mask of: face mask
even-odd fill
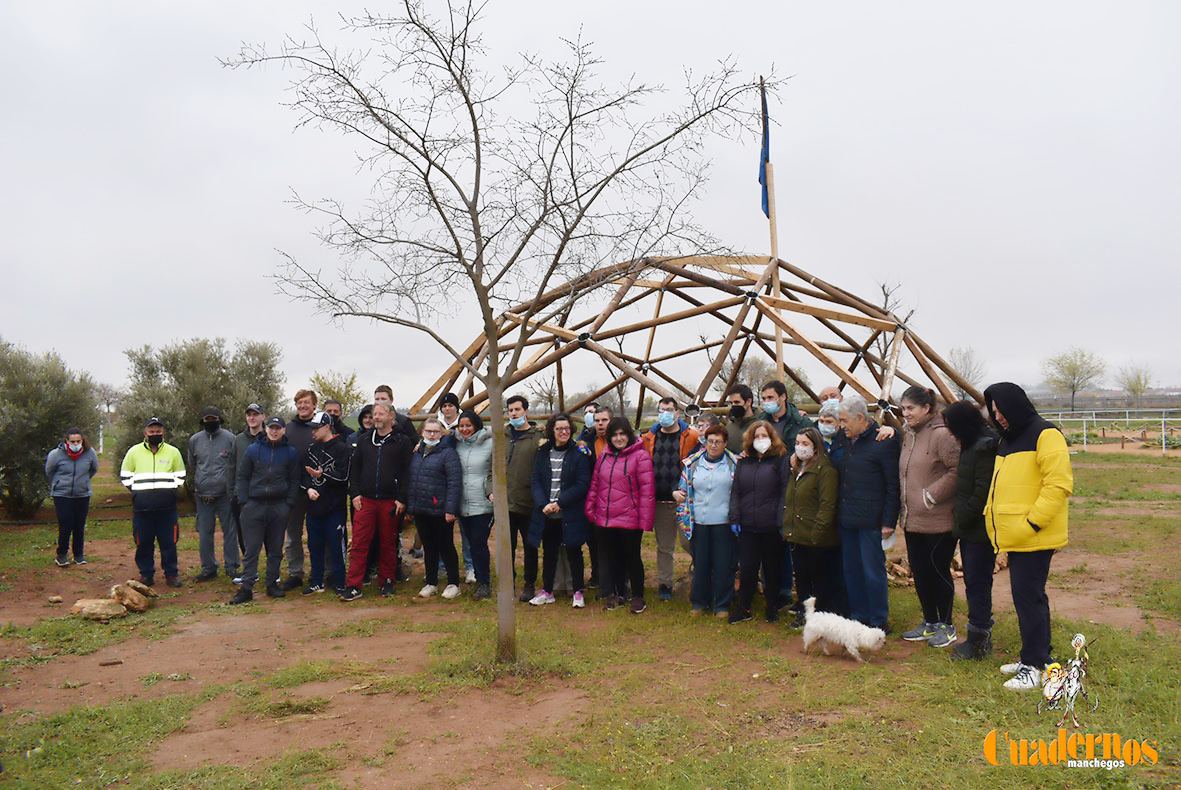
[[[518,417],[510,418],[509,422],[512,427],[519,430],[523,428],[527,425],[527,418],[524,416],[520,416]]]
[[[705,435],[704,431],[699,429],[698,443],[703,446],[706,444],[707,438]]]
[[[730,420],[740,420],[745,417],[746,413],[745,405],[732,405],[729,412]]]
[[[66,444],[68,448],[71,452],[77,453],[81,451],[83,446],[81,442],[70,442]]]
[[[215,420],[216,421],[205,421],[203,424],[205,431],[211,434],[215,434],[220,428],[220,422]]]
[[[675,416],[674,412],[668,411],[663,411],[659,413],[658,420],[659,424],[663,427],[671,427],[675,421]]]
[[[804,461],[810,460],[814,454],[814,450],[811,446],[796,445],[795,452],[797,457]]]
[[[820,423],[817,427],[822,436],[826,438],[833,436],[837,430],[837,426],[824,423]]]
[[[586,412],[584,415],[584,423],[587,428],[593,427],[594,421],[594,412]]]
[[[153,447],[158,446],[163,442],[163,435],[151,435],[146,438],[148,444]]]
[[[771,440],[766,437],[761,437],[754,440],[752,444],[754,450],[760,454],[764,453],[771,447]]]
[[[762,408],[765,413],[769,415],[773,415],[779,412],[780,408],[778,401],[764,401],[762,404]]]
[[[824,401],[820,406],[828,406],[839,407],[840,402],[841,401],[835,398],[831,398]]]
[[[439,444],[440,439],[429,439],[423,438],[422,441],[423,444],[428,447],[433,447]]]

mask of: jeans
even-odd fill
[[[464,547],[470,552],[470,556],[466,556],[467,567],[475,573],[477,584],[490,585],[490,558],[489,541],[491,532],[493,513],[487,513],[468,516],[461,516],[459,520]]]
[[[694,524],[691,548],[693,559],[693,575],[689,601],[693,609],[715,612],[728,611],[733,598],[735,573],[737,558],[737,541],[728,524],[710,525]]]
[[[65,557],[72,541],[73,556],[75,560],[83,558],[84,554],[84,531],[88,512],[90,497],[70,497],[54,496],[54,504],[59,527],[57,549],[57,557]]]
[[[241,587],[251,591],[258,580],[258,564],[261,551],[265,546],[266,553],[265,587],[276,585],[279,579],[284,537],[286,530],[290,508],[284,500],[252,500],[244,504],[241,511],[241,526],[246,547],[244,552]]]
[[[843,569],[849,608],[850,618],[872,627],[886,628],[888,614],[888,592],[885,565],[885,555],[881,545],[881,529],[840,528]]]
[[[302,577],[304,573],[304,561],[303,536],[308,500],[303,496],[298,496],[295,505],[290,508],[286,525],[286,536],[283,549],[287,562],[288,577]]]
[[[992,599],[993,574],[995,563],[995,552],[990,541],[976,542],[960,540],[960,548],[968,610],[968,631],[989,632],[993,626]]]
[[[440,515],[415,514],[415,523],[424,548],[424,566],[425,584],[434,586],[438,584],[440,564],[445,567],[448,585],[459,585],[458,558],[454,544],[453,525]]]
[[[167,578],[177,577],[179,572],[176,542],[178,535],[178,514],[175,508],[169,509],[133,512],[133,537],[136,545],[135,560],[141,576],[150,582],[154,580],[155,572],[155,545],[159,544],[161,565]]]
[[[563,549],[562,540],[562,526],[560,520],[546,519],[542,535],[543,570],[542,577],[544,590],[553,592],[560,551]],[[581,545],[564,546],[569,564],[573,592],[581,592],[584,588],[584,565]]]
[[[628,584],[630,580],[632,596],[643,598],[644,584],[644,568],[640,550],[643,531],[636,529],[629,529],[605,527],[599,532],[600,542],[604,544],[610,568],[610,575],[613,585],[612,589],[603,588],[604,593],[622,598],[627,596]]]
[[[915,585],[915,590],[921,604],[924,622],[950,624],[954,599],[954,584],[951,574],[951,562],[957,540],[951,532],[926,534],[904,531],[909,563]]]
[[[775,614],[779,608],[780,581],[783,553],[783,542],[778,531],[756,532],[744,529],[738,536],[739,562],[739,588],[735,610],[749,613],[756,589],[760,570],[764,573],[764,595],[767,615]]]
[[[829,547],[819,547],[790,543],[795,573],[797,593],[802,612],[802,603],[810,597],[815,597],[815,610],[845,615],[847,609],[843,592],[841,550],[839,546]]]
[[[1051,662],[1050,615],[1048,599],[1045,589],[1054,549],[1025,552],[1009,551],[1009,571],[1012,597],[1017,615],[1022,644],[1020,659],[1021,663],[1040,669]]]
[[[208,497],[196,496],[196,524],[199,541],[199,554],[202,572],[216,573],[218,569],[215,543],[216,521],[220,521],[223,535],[223,557],[225,570],[232,576],[236,575],[240,563],[239,546],[237,532],[238,524],[233,515],[229,495],[224,494],[217,497]]]
[[[337,588],[344,588],[346,576],[344,558],[347,545],[347,532],[344,509],[326,514],[307,514],[308,551],[310,568],[309,584],[315,586],[323,585],[325,580],[325,567],[327,563],[334,584]]]
[[[524,563],[524,583],[526,587],[535,587],[538,573],[538,547],[529,545],[528,536],[531,520],[531,514],[510,512],[510,526],[511,550],[515,559],[518,534],[519,534],[523,545]],[[514,578],[515,576],[515,561],[514,563]]]

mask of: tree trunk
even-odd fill
[[[515,626],[515,590],[513,573],[514,559],[511,543],[511,529],[508,498],[507,461],[509,441],[503,410],[503,391],[500,376],[490,370],[487,385],[489,404],[487,417],[493,436],[493,453],[492,458],[495,541],[496,587],[498,635],[496,657],[499,662],[514,662],[518,659]]]

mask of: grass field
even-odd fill
[[[1181,460],[1075,455],[1078,497],[1072,505],[1072,545],[1055,558],[1051,580],[1055,652],[1063,657],[1072,633],[1083,632],[1092,643],[1090,689],[1101,704],[1082,713],[1084,731],[1155,743],[1160,761],[1113,770],[989,765],[982,754],[983,738],[994,728],[1015,738],[1052,740],[1058,714],[1036,712],[1037,696],[1004,691],[996,666],[1014,655],[1019,645],[1004,574],[997,577],[996,661],[961,665],[942,652],[893,640],[864,666],[844,657],[803,656],[798,631],[759,622],[730,626],[711,618],[690,619],[683,589],[672,603],[651,602],[647,613],[572,611],[566,597],[553,607],[517,609],[522,661],[512,667],[493,664],[494,612],[490,603],[409,600],[422,581],[417,576],[389,601],[371,595],[349,606],[322,595],[225,607],[231,586],[222,580],[169,593],[151,613],[103,625],[68,618],[44,601],[53,592],[100,594],[132,569],[127,521],[93,522],[87,530],[94,562],[84,568],[52,569],[52,534],[48,527],[0,530],[0,581],[7,586],[0,609],[4,712],[0,716],[1,784],[14,787],[252,788],[434,786],[579,787],[879,787],[1171,786],[1181,782],[1181,555],[1174,549],[1181,524]],[[891,590],[891,623],[905,628],[919,615],[912,588]],[[189,521],[182,546],[182,568],[194,567],[195,543]]]

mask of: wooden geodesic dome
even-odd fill
[[[493,341],[501,351],[514,347],[527,320],[534,333],[523,341],[527,346],[520,365],[503,382],[506,393],[526,384],[534,376],[554,375],[559,409],[575,411],[629,380],[639,386],[638,409],[648,393],[709,407],[720,404],[721,395],[734,381],[747,355],[761,353],[815,402],[817,390],[797,372],[802,362],[819,363],[842,390],[859,392],[872,406],[895,405],[895,388],[916,385],[933,388],[943,402],[957,400],[949,386],[955,385],[982,404],[982,395],[896,315],[787,262],[765,256],[690,256],[630,261],[600,268],[498,316],[498,337],[478,336],[462,353],[478,369]],[[488,397],[464,366],[455,361],[413,404],[410,411],[417,416],[432,410],[443,393],[456,392],[463,407],[483,411]],[[575,362],[586,356],[611,378],[603,387],[570,400],[568,376]],[[555,312],[572,291],[581,292],[592,284],[603,284],[600,299],[582,298]],[[720,374],[729,367],[728,380]]]

